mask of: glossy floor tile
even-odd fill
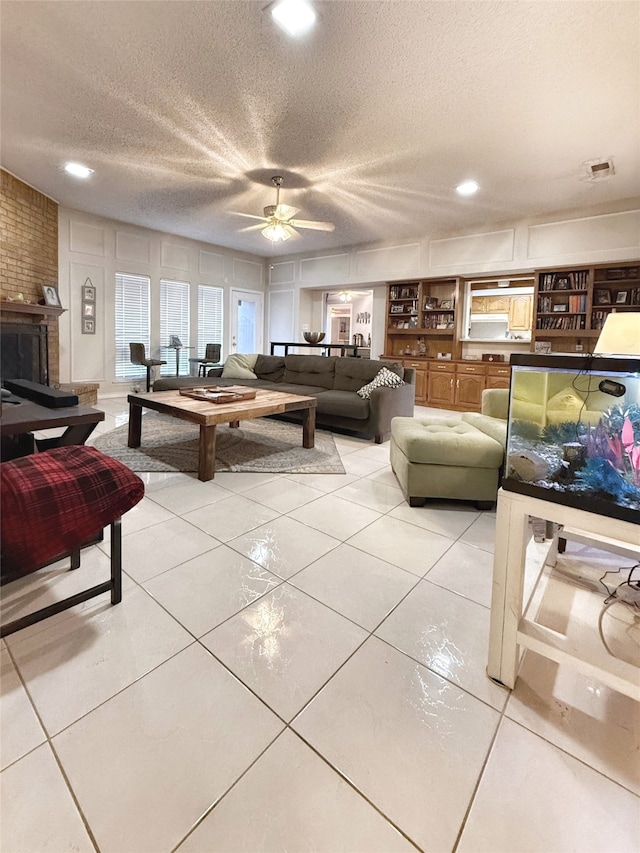
[[[640,704],[571,668],[527,651],[513,692],[486,678],[496,513],[478,511],[473,503],[436,501],[410,509],[389,466],[389,444],[338,434],[334,437],[346,474],[219,474],[207,484],[185,473],[141,473],[147,496],[123,518],[124,601],[113,608],[103,595],[0,641],[0,849],[5,853],[233,853],[424,851],[428,853],[623,853],[640,850]],[[640,616],[619,601],[606,606],[601,577],[614,589],[629,559],[571,541],[554,567],[543,566],[550,544],[529,542],[524,585],[530,616],[592,653],[638,661]],[[109,539],[84,551],[80,570],[71,572],[65,560],[0,590],[3,621],[107,579]],[[104,400],[108,416],[100,432],[128,422],[126,397]],[[416,415],[451,417],[452,413],[416,407]]]
[[[353,623],[288,584],[282,584],[202,638],[202,643],[282,718],[289,721],[312,697],[366,638],[368,634]]]
[[[358,790],[397,825],[401,826],[416,845],[423,849],[438,851],[452,848],[499,721],[497,712],[378,639],[371,637],[292,723],[292,727],[355,785]]]
[[[180,853],[199,853],[204,850],[237,851],[293,851],[310,850],[326,853],[365,851],[372,853],[397,853],[415,851],[414,847],[336,772],[290,731],[282,733],[273,745],[254,765],[220,804],[205,819],[179,848]]]
[[[313,563],[290,580],[292,584],[368,630],[372,631],[416,584],[417,578],[412,574],[351,546],[344,544]]]
[[[637,851],[640,843],[640,812],[636,797],[571,756],[508,720],[504,720],[496,739],[458,848],[459,853],[511,853],[515,851],[611,851],[626,853]],[[575,791],[579,801],[579,808],[565,807],[568,791]]]

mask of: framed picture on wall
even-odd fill
[[[46,306],[62,308],[57,287],[53,285],[44,285],[43,290],[44,302]]]
[[[83,288],[82,297],[84,302],[95,302],[96,295],[96,291],[94,286],[90,285],[84,285]]]
[[[83,325],[82,330],[83,334],[95,334],[95,319],[83,319]]]
[[[95,318],[95,303],[85,303],[83,307],[83,316],[86,318]]]

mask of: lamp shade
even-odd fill
[[[640,355],[640,312],[612,312],[607,317],[597,342],[594,348],[594,352],[603,355]]]

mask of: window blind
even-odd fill
[[[211,343],[222,343],[223,321],[223,288],[206,285],[198,285],[198,329],[197,356],[200,358],[204,357],[206,344]]]
[[[185,348],[189,346],[189,290],[190,286],[188,282],[160,279],[160,332],[161,346],[166,347],[170,344],[171,336],[177,336]],[[162,358],[169,362],[161,368],[161,375],[175,375],[175,363],[172,351],[163,350]],[[180,362],[187,362],[190,351],[187,349],[179,351]],[[182,371],[188,374],[188,370]]]
[[[144,276],[116,273],[115,282],[115,378],[121,380],[134,379],[146,376],[146,367],[131,365],[129,345],[130,341],[144,343],[147,357],[150,357],[150,277]]]

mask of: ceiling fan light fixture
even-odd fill
[[[289,35],[293,37],[301,36],[309,30],[315,22],[317,17],[315,10],[307,0],[282,0],[271,9],[271,14],[277,25]]]
[[[281,223],[275,222],[267,225],[261,232],[263,236],[273,242],[277,242],[284,241],[290,238],[291,234],[289,230]]]

